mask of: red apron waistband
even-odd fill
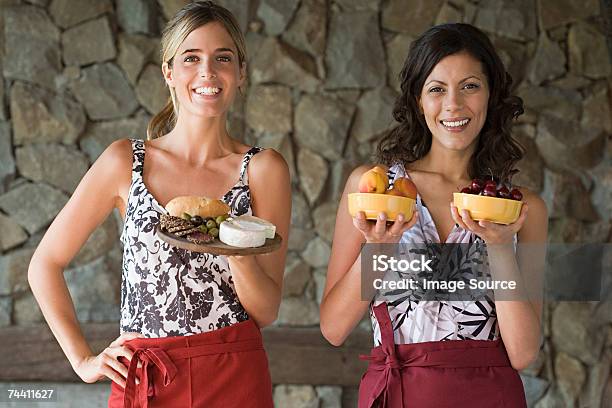
[[[149,383],[148,368],[150,364],[156,367],[161,372],[163,386],[168,386],[174,379],[178,371],[173,361],[202,356],[251,351],[264,350],[261,334],[255,338],[244,340],[232,341],[221,343],[203,344],[190,346],[168,347],[168,339],[140,339],[140,348],[137,343],[131,344],[125,344],[132,349],[134,353],[129,365],[124,394],[124,408],[148,408],[148,398],[154,395],[153,384]],[[136,373],[139,363],[141,363],[140,374],[140,382],[138,392],[139,399],[136,398]],[[232,329],[240,331],[249,326],[242,323],[225,328],[220,330]],[[205,338],[208,333],[192,336]],[[146,347],[142,347],[143,340],[147,343]],[[155,346],[156,341],[162,346]]]

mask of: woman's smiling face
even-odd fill
[[[169,86],[174,87],[179,105],[179,113],[184,109],[193,115],[209,117],[221,116],[228,111],[234,99],[237,89],[244,82],[245,74],[245,68],[240,66],[236,45],[227,31],[220,22],[211,22],[200,27],[191,32],[180,46],[172,61],[171,70],[164,63],[164,75]]]
[[[464,150],[471,146],[475,143],[486,120],[489,95],[489,89],[486,76],[483,72],[482,63],[466,52],[462,52],[444,57],[434,68],[426,80],[421,92],[419,104],[429,129],[432,134],[432,142],[452,150]]]

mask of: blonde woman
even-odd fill
[[[109,146],[87,173],[67,204],[51,225],[33,256],[29,271],[30,285],[48,323],[76,373],[86,382],[92,383],[106,377],[112,380],[109,407],[235,407],[272,407],[271,384],[266,355],[262,345],[260,329],[276,320],[280,301],[290,210],[290,186],[288,166],[276,151],[247,146],[229,136],[226,127],[227,112],[246,77],[246,57],[244,37],[231,12],[206,0],[186,5],[168,24],[161,39],[163,75],[172,96],[163,110],[153,118],[147,130],[148,141],[120,140]],[[62,272],[94,230],[116,207],[125,221],[121,239],[124,246],[122,278],[120,336],[99,354],[93,353],[81,332]],[[153,230],[170,199],[183,195],[196,195],[220,198],[230,206],[232,215],[254,214],[275,224],[280,235],[285,238],[282,248],[270,255],[233,257],[214,256],[178,249],[159,240]]]

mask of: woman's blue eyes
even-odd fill
[[[184,62],[193,62],[197,60],[198,58],[197,56],[191,55],[186,57],[185,56]],[[218,61],[225,62],[229,62],[231,61],[231,57],[225,56],[220,56],[216,58]]]
[[[475,89],[479,88],[479,84],[469,83],[462,88],[467,89]],[[439,87],[432,87],[434,88],[430,88],[429,92],[432,93],[436,93],[444,91],[443,88]]]

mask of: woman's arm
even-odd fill
[[[512,366],[519,371],[527,367],[537,358],[541,342],[542,290],[542,282],[545,264],[548,214],[544,201],[537,195],[525,189],[521,189],[524,196],[524,204],[519,219],[513,224],[504,226],[482,221],[478,223],[470,219],[469,214],[459,215],[455,206],[451,206],[453,217],[464,229],[469,229],[484,239],[487,244],[487,249],[492,278],[496,280],[516,281],[517,291],[500,291],[498,298],[511,300],[496,300],[495,305],[500,332]],[[515,233],[518,237],[518,246],[516,254],[513,248],[512,240]]]
[[[259,327],[264,327],[272,323],[276,320],[282,296],[282,286],[288,242],[289,226],[291,214],[291,189],[289,172],[287,164],[281,155],[272,149],[268,149],[253,156],[248,167],[248,176],[251,195],[253,215],[260,217],[274,224],[277,232],[283,239],[281,248],[269,254],[252,256],[230,256],[228,259],[234,283],[239,300],[251,318],[255,320]]]
[[[103,222],[115,207],[124,208],[119,193],[121,188],[129,187],[131,175],[131,146],[129,140],[122,140],[112,144],[91,167],[80,183],[63,209],[62,209],[44,235],[31,260],[28,272],[28,281],[34,295],[50,328],[70,362],[75,369],[84,358],[92,355],[92,351],[88,345],[80,329],[72,300],[65,281],[63,272],[97,226]],[[110,372],[109,377],[115,379]]]
[[[397,243],[404,231],[412,227],[417,221],[417,211],[411,221],[407,223],[401,215],[391,227],[386,227],[386,219],[380,217],[375,223],[365,220],[365,214],[361,213],[353,219],[348,212],[348,193],[358,192],[358,184],[362,174],[372,166],[360,166],[354,170],[348,179],[338,208],[332,250],[327,273],[326,284],[320,308],[320,325],[323,336],[333,345],[338,346],[342,344],[361,319],[369,306],[371,299],[362,300],[361,251],[363,243]]]

